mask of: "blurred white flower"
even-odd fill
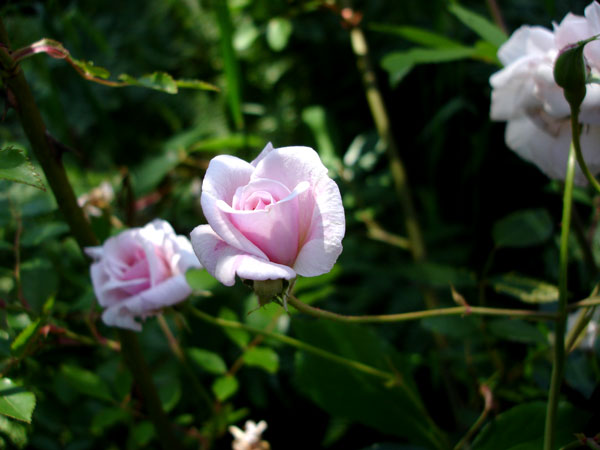
[[[498,57],[505,67],[491,76],[492,98],[490,115],[493,120],[508,121],[505,135],[506,145],[524,159],[537,165],[540,170],[552,179],[564,179],[571,136],[569,106],[564,97],[562,89],[554,82],[553,71],[554,63],[559,51],[568,45],[600,33],[600,4],[594,2],[585,9],[585,17],[568,13],[560,24],[554,24],[554,31],[538,26],[521,26],[499,50]],[[597,146],[600,141],[600,84],[588,84],[586,96],[582,105],[579,119],[582,124],[581,143],[584,157],[591,172],[595,174],[600,173],[600,153]],[[592,75],[600,77],[600,42],[596,41],[585,46],[584,55]],[[575,182],[580,185],[586,185],[585,178],[577,165]]]
[[[253,421],[248,421],[244,424],[246,429],[242,430],[236,426],[230,426],[229,429],[230,433],[234,436],[234,440],[232,444],[232,450],[269,450],[270,446],[268,442],[261,440],[261,436],[267,427],[267,423],[263,420],[257,424]]]
[[[102,216],[102,209],[106,209],[114,199],[114,191],[111,184],[104,180],[100,185],[89,192],[79,196],[77,200],[79,205],[87,215],[97,217]]]

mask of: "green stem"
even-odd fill
[[[576,118],[571,120],[572,140],[578,164],[583,173],[586,177],[589,182],[594,188],[598,192],[600,193],[600,184],[594,176],[590,171],[583,157],[580,142],[579,136],[581,129],[581,125],[577,121],[578,111],[572,111],[572,118],[575,117]]]
[[[418,311],[405,313],[381,315],[367,315],[351,316],[339,314],[314,307],[302,302],[292,295],[288,299],[288,304],[292,305],[299,311],[316,317],[343,322],[364,323],[382,323],[399,322],[422,319],[432,317],[460,315],[508,316],[514,318],[520,318],[528,320],[557,320],[557,314],[536,311],[515,309],[510,309],[483,307],[461,306]]]
[[[15,63],[10,53],[8,36],[3,23],[0,17],[0,55],[0,73],[4,84],[14,100],[14,105],[23,129],[42,168],[66,222],[81,249],[90,246],[97,246],[99,242],[79,205],[61,160],[61,151],[54,146],[48,138],[46,127],[20,65]],[[139,348],[136,335],[127,331],[120,331],[123,354],[144,396],[147,408],[164,448],[180,448],[181,446],[171,431],[146,365]]]
[[[565,337],[567,313],[567,277],[568,255],[568,244],[572,204],[572,200],[575,166],[575,159],[576,149],[579,145],[579,136],[578,116],[574,110],[571,119],[573,135],[573,142],[570,148],[565,179],[563,202],[562,226],[560,242],[559,271],[559,302],[555,328],[554,359],[546,415],[544,439],[544,450],[555,450],[555,434],[558,404],[565,363]]]
[[[155,429],[164,450],[183,448],[179,440],[175,435],[173,430],[164,411],[151,377],[151,373],[143,357],[137,336],[134,332],[127,330],[119,330],[119,334],[123,356],[134,376],[136,383],[143,395],[143,400],[154,425]]]
[[[493,406],[492,401],[492,393],[488,386],[482,385],[480,389],[481,394],[484,398],[484,408],[482,412],[474,424],[470,428],[464,437],[458,442],[454,448],[454,450],[459,450],[465,447],[469,443],[471,439],[484,423],[487,417]]]

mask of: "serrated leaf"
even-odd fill
[[[249,366],[259,367],[272,374],[278,373],[279,365],[279,356],[274,350],[266,347],[253,347],[244,352],[244,363]]]
[[[232,376],[224,376],[216,379],[212,385],[212,389],[215,395],[220,402],[224,401],[234,395],[238,391],[239,384],[236,378]]]
[[[34,394],[25,390],[25,388],[17,385],[11,380],[7,378],[2,378],[0,381],[0,414],[22,421],[29,423],[31,423],[31,419],[36,403],[36,399]]]
[[[449,5],[449,11],[465,25],[476,33],[483,39],[498,48],[508,39],[508,36],[497,26],[484,17],[463,7],[456,3]]]
[[[247,331],[239,329],[227,328],[223,328],[223,332],[239,347],[243,349],[247,346],[251,339],[251,335]],[[227,320],[239,322],[239,319],[235,312],[230,309],[226,308],[221,308],[218,317]]]
[[[553,227],[552,219],[547,211],[543,209],[532,209],[517,211],[512,213],[495,223],[492,230],[492,236],[497,247],[512,247],[517,248],[538,245],[549,239],[552,233]]]
[[[79,367],[65,364],[66,365],[61,366],[60,372],[72,388],[84,395],[113,403],[114,400],[106,383],[95,373]]]
[[[21,149],[10,146],[0,150],[0,179],[3,179],[32,186],[45,191],[45,187],[34,167]]]
[[[188,356],[194,363],[207,372],[219,375],[224,375],[227,371],[227,367],[221,356],[216,353],[206,350],[198,348],[191,348],[186,351]]]
[[[292,24],[290,20],[282,17],[276,17],[269,20],[267,27],[266,37],[269,45],[274,51],[281,51],[286,47],[292,32]]]
[[[20,332],[11,344],[11,351],[13,355],[17,358],[23,357],[28,346],[31,341],[37,337],[38,331],[42,324],[41,319],[37,318],[34,322],[30,323],[27,327]]]
[[[182,394],[182,389],[180,380],[179,379],[174,372],[163,372],[154,377],[154,379],[163,408],[167,411],[171,411],[180,401]]]
[[[558,287],[552,284],[542,281],[512,273],[491,277],[489,281],[496,292],[506,294],[516,298],[526,303],[550,303],[558,301],[559,295],[559,291]]]

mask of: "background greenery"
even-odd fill
[[[195,1],[151,0],[144,2],[7,1],[0,10],[14,50],[46,37],[59,41],[78,59],[91,61],[116,75],[124,73],[137,77],[161,70],[178,79],[199,79],[216,85],[221,91],[181,89],[177,95],[136,87],[111,88],[84,80],[66,62],[38,54],[21,64],[52,136],[70,148],[63,159],[78,196],[108,180],[116,197],[92,223],[101,240],[119,231],[122,225],[139,226],[158,216],[169,221],[183,235],[205,221],[199,206],[200,181],[211,157],[226,152],[251,160],[269,140],[276,146],[307,145],[317,149],[342,190],[347,223],[344,251],[331,274],[297,282],[297,298],[344,314],[386,314],[424,309],[423,290],[432,289],[440,306],[452,306],[451,284],[472,305],[553,310],[556,291],[562,188],[504,147],[504,124],[489,122],[489,76],[498,69],[495,35],[477,34],[446,1],[357,1],[379,83],[407,173],[427,247],[427,262],[415,263],[405,249],[372,237],[378,228],[405,237],[403,210],[394,191],[385,146],[376,133],[346,26],[337,8],[318,1],[229,0]],[[421,395],[425,410],[417,409],[404,390],[386,386],[380,380],[267,338],[263,340],[198,320],[181,306],[165,315],[209,395],[208,406],[172,353],[156,319],[147,320],[140,338],[164,407],[191,447],[207,445],[205,436],[215,436],[213,448],[232,448],[225,426],[250,418],[269,422],[265,437],[274,449],[311,448],[435,448],[433,420],[453,445],[463,437],[485,407],[479,386],[490,387],[494,404],[472,447],[478,449],[539,448],[551,366],[551,324],[504,318],[444,317],[380,326],[351,326],[287,314],[274,303],[256,312],[256,300],[246,287],[225,288],[206,275],[195,274],[193,304],[207,313],[296,337],[302,341],[404,377],[409,391]],[[159,446],[122,357],[101,338],[115,339],[114,331],[101,324],[85,261],[63,221],[50,191],[0,180],[0,297],[3,307],[0,346],[4,387],[31,393],[37,399],[31,420],[24,420],[32,397],[23,396],[24,409],[0,418],[3,445],[49,449],[140,448]],[[558,433],[561,446],[575,439],[573,433],[599,433],[599,345],[569,354]],[[597,201],[586,188],[576,191],[577,220],[571,248],[570,300],[587,298],[598,278],[594,260],[600,258]],[[523,24],[549,26],[570,11],[582,14],[586,1],[500,1],[508,33]],[[13,146],[33,158],[14,111],[8,110],[0,129],[2,148]],[[435,33],[473,50],[456,59],[452,46],[419,35],[419,30]],[[463,1],[462,7],[492,21],[486,2]]]

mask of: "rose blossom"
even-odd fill
[[[188,268],[201,267],[187,238],[176,234],[168,222],[157,219],[143,227],[130,229],[108,239],[103,246],[85,248],[86,253],[96,261],[91,265],[91,276],[94,290],[100,305],[105,308],[101,318],[107,325],[141,331],[142,327],[135,319],[139,317],[143,319],[156,313],[162,308],[179,302],[190,296],[191,290],[185,279],[185,273]]]
[[[554,24],[554,32],[539,26],[523,26],[514,32],[508,41],[499,48],[498,57],[505,67],[491,76],[490,81],[492,88],[491,119],[508,121],[505,136],[506,144],[524,159],[535,164],[550,178],[564,179],[568,154],[571,140],[570,110],[562,89],[554,82],[553,71],[554,63],[560,50],[566,46],[600,33],[600,4],[594,2],[585,9],[585,17],[569,13],[560,24]],[[580,139],[584,158],[592,174],[600,173],[600,153],[597,146],[600,141],[600,85],[587,83],[587,94],[582,104],[579,119],[583,125]],[[600,75],[600,42],[595,41],[584,46],[584,55],[592,75]],[[586,183],[585,177],[576,164],[575,183],[582,185]]]
[[[290,280],[298,276],[316,276],[330,271],[342,250],[341,242],[345,231],[345,219],[340,193],[336,184],[327,174],[327,170],[314,150],[307,147],[285,147],[276,149],[269,143],[255,160],[250,163],[229,155],[218,156],[211,160],[203,182],[201,199],[202,209],[209,224],[196,227],[191,234],[192,245],[201,263],[217,280],[228,286],[235,284],[235,276],[250,280]]]

